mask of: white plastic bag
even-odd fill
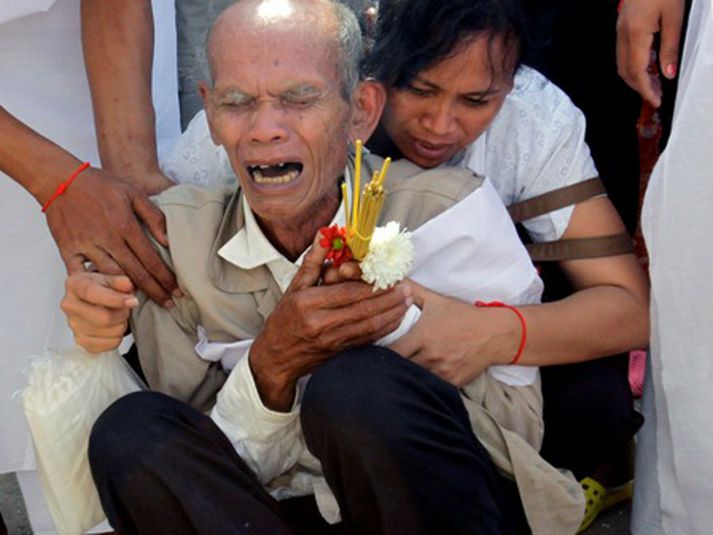
[[[51,352],[33,361],[30,369],[28,386],[22,394],[23,407],[33,438],[42,487],[57,530],[60,535],[77,535],[94,526],[105,518],[92,477],[87,456],[88,439],[92,426],[103,411],[116,400],[129,393],[146,388],[117,351],[92,356],[77,347],[67,350]]]

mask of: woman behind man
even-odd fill
[[[455,165],[465,166],[489,178],[507,206],[596,176],[596,170],[583,139],[585,126],[583,117],[562,92],[535,71],[519,64],[525,50],[524,26],[512,2],[490,2],[411,0],[381,2],[378,36],[366,69],[386,85],[388,97],[379,134],[372,145],[376,152],[391,154],[396,152],[422,166]],[[532,328],[523,361],[536,366],[580,362],[646,344],[646,283],[634,257],[630,253],[604,257],[563,261],[561,265],[578,292],[564,301],[523,309]],[[625,230],[607,198],[600,196],[523,222],[531,240],[538,242],[617,235]],[[499,358],[482,345],[469,342],[458,348],[475,361]],[[465,331],[485,320],[493,311],[472,309]],[[419,345],[416,332],[407,353],[434,350]],[[590,407],[606,411],[597,398]],[[453,331],[453,340],[468,340]],[[494,329],[497,333],[508,329],[506,324]],[[443,325],[446,332],[456,327]],[[439,299],[438,306],[448,306]]]
[[[561,91],[534,70],[520,66],[521,57],[529,53],[524,22],[513,2],[488,2],[409,0],[389,0],[380,3],[379,24],[374,47],[367,64],[367,72],[385,84],[388,96],[379,134],[370,145],[379,154],[399,154],[426,168],[442,165],[465,166],[489,178],[507,206],[598,176],[584,140],[584,118]],[[582,362],[647,344],[647,291],[645,281],[633,254],[564,260],[559,264],[577,292],[565,300],[522,309],[530,326],[528,345],[522,363],[544,366]],[[618,457],[640,425],[641,417],[634,411],[623,359],[604,359],[576,365],[542,369],[547,431],[543,454],[552,464],[573,470],[579,479],[593,475],[607,486],[623,483],[629,476],[604,472],[601,467]],[[421,363],[450,381],[465,382],[485,366],[503,361],[491,341],[513,327],[512,319],[487,309],[468,308],[432,295],[424,308],[423,332],[436,328],[451,342],[438,348],[415,328],[395,349]],[[619,217],[606,197],[598,197],[524,221],[530,240],[540,242],[611,236],[626,232]],[[459,324],[448,321],[458,313]],[[517,340],[518,333],[510,331],[510,339]],[[592,510],[585,521],[593,520]]]

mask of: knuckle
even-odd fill
[[[310,338],[317,338],[316,342],[320,342],[319,336],[321,332],[321,326],[314,317],[305,317],[303,323],[303,331],[304,335]]]
[[[89,338],[81,334],[75,334],[75,340],[76,344],[81,347],[88,351],[92,352],[92,348],[93,344]]]
[[[94,318],[93,319],[95,324],[100,327],[110,327],[116,323],[113,318],[111,312],[105,309],[97,309],[94,314]]]
[[[78,322],[74,317],[71,316],[67,318],[67,323],[70,328],[74,334],[76,339],[77,335],[81,334],[80,331],[80,326]]]
[[[381,325],[377,318],[373,316],[371,316],[366,319],[365,324],[366,329],[367,333],[372,335],[379,332]]]
[[[108,330],[107,334],[114,339],[121,340],[126,330],[126,324],[122,323],[121,324],[117,324]]]

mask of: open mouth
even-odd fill
[[[294,162],[285,162],[273,165],[254,165],[248,166],[248,170],[253,180],[258,184],[264,184],[268,185],[275,184],[286,184],[292,182],[299,176],[304,166],[300,163]]]

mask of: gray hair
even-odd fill
[[[364,50],[364,46],[360,26],[354,11],[342,2],[335,0],[330,1],[334,6],[337,19],[338,27],[336,36],[339,50],[337,67],[340,72],[342,96],[347,100],[351,100],[351,96],[356,88],[361,78],[360,73],[360,66]]]
[[[360,67],[364,52],[364,48],[359,21],[352,9],[341,0],[328,0],[334,9],[337,22],[336,36],[337,52],[336,68],[340,77],[341,93],[343,98],[349,102],[361,78]],[[206,66],[203,73],[207,82],[212,86],[214,81],[209,51],[212,28],[205,37],[205,44],[203,48],[205,55],[202,63]]]

